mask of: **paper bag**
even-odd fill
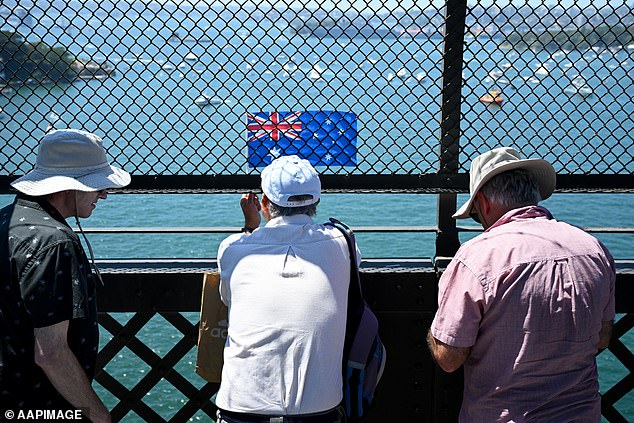
[[[196,373],[209,382],[216,383],[220,383],[223,363],[223,352],[227,336],[228,318],[228,310],[226,305],[220,300],[219,286],[220,276],[218,272],[204,273],[204,275],[201,304],[201,312],[197,353],[196,366]]]

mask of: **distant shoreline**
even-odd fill
[[[76,80],[101,79],[113,76],[115,72],[114,66],[106,62],[99,63],[92,60],[77,58],[71,55],[65,47],[52,47],[40,41],[29,42],[21,34],[13,31],[0,31],[0,61],[3,65],[0,74],[0,83],[5,86],[15,87],[26,86],[49,85],[61,83],[71,83]]]

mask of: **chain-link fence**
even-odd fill
[[[473,156],[494,146],[513,145],[525,154],[551,160],[560,174],[631,174],[634,170],[632,140],[633,119],[634,13],[624,1],[597,9],[524,3],[502,7],[448,1],[447,19],[444,5],[422,8],[411,1],[390,9],[377,2],[351,2],[345,7],[323,7],[304,1],[250,3],[64,2],[4,2],[0,9],[3,23],[0,47],[2,172],[10,178],[33,168],[38,140],[49,129],[67,127],[83,128],[101,135],[114,161],[135,175],[251,175],[280,154],[298,154],[310,159],[323,175],[434,175],[438,170],[464,174]],[[463,15],[464,27],[449,27],[450,20]],[[432,179],[424,183],[442,188],[443,183]],[[458,159],[457,167],[444,165]]]

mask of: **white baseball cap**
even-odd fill
[[[270,164],[264,168],[261,174],[261,187],[263,192],[272,203],[282,207],[301,207],[317,203],[320,199],[321,183],[318,174],[308,160],[302,159],[294,155],[289,156],[283,156],[276,159]],[[288,199],[295,196],[308,196],[311,198],[300,200],[290,200]]]
[[[119,188],[130,184],[130,175],[125,171],[109,164],[101,138],[94,134],[82,130],[70,129],[62,129],[47,133],[40,142],[35,168],[25,175],[13,181],[11,185],[20,192],[33,196],[40,196],[67,190],[92,191],[97,191],[110,188]]]
[[[519,153],[510,147],[501,147],[487,152],[480,155],[472,161],[470,169],[470,197],[452,217],[456,219],[467,218],[470,216],[476,194],[491,178],[503,172],[515,169],[524,169],[532,173],[539,188],[541,199],[543,200],[549,197],[555,189],[556,183],[556,173],[552,165],[544,159],[522,159]]]

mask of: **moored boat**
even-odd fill
[[[203,107],[203,106],[212,105],[219,105],[223,103],[224,102],[221,98],[217,97],[214,97],[204,93],[200,95],[202,96],[197,97],[194,101],[196,105]]]
[[[489,92],[480,97],[479,100],[484,103],[491,104],[501,104],[505,100],[504,99],[500,90],[492,89]]]
[[[569,95],[578,95],[584,97],[585,97],[589,96],[593,94],[593,90],[592,89],[589,85],[585,84],[572,84],[566,88],[565,87],[564,92]]]

